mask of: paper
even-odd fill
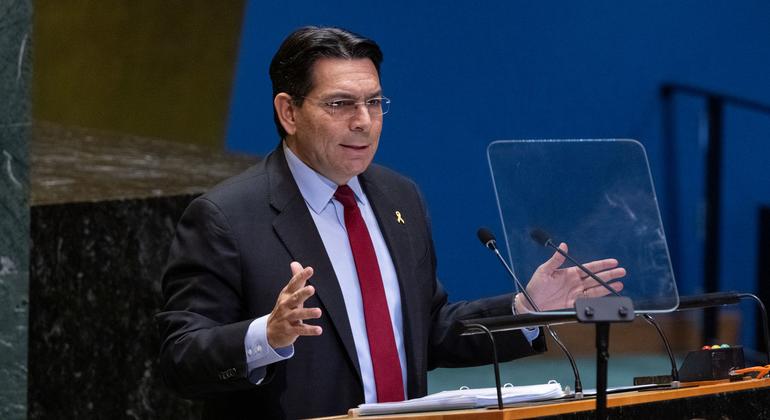
[[[374,415],[424,411],[445,410],[480,408],[497,405],[497,388],[481,388],[479,389],[465,389],[439,392],[420,398],[398,402],[361,404],[358,409],[360,415]],[[508,384],[502,388],[503,403],[508,404],[531,401],[560,398],[566,395],[559,383],[551,380],[548,384],[521,386],[512,386]]]

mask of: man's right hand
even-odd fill
[[[294,343],[299,336],[316,336],[321,335],[323,329],[319,326],[304,324],[303,320],[320,318],[322,314],[320,308],[304,308],[304,302],[315,293],[314,287],[306,284],[308,280],[313,274],[313,269],[309,267],[303,267],[299,262],[292,262],[290,265],[292,273],[292,277],[279,295],[276,304],[267,321],[267,339],[270,346],[275,349],[286,347]]]

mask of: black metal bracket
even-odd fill
[[[632,322],[635,318],[634,308],[633,303],[630,298],[621,296],[608,296],[599,298],[580,298],[576,299],[575,304],[576,316],[579,322],[585,323],[614,322]]]
[[[596,378],[596,419],[607,419],[607,376],[609,353],[609,328],[611,323],[630,322],[634,320],[635,316],[633,303],[630,298],[619,296],[610,296],[599,298],[580,298],[576,300],[575,305],[576,315],[579,322],[596,324],[597,369]]]

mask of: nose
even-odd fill
[[[372,119],[368,109],[364,104],[358,104],[355,109],[355,114],[350,120],[350,129],[353,131],[358,131],[367,132],[372,124]]]

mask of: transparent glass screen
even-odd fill
[[[678,295],[646,154],[642,145],[637,140],[523,140],[497,141],[489,144],[487,152],[510,261],[513,269],[522,282],[526,284],[536,269],[553,255],[554,250],[538,243],[531,237],[534,230],[542,231],[557,245],[562,242],[568,243],[570,256],[582,264],[607,258],[616,258],[627,271],[620,294],[632,298],[637,313],[669,312],[678,306]],[[574,312],[574,308],[561,308],[554,312]],[[563,267],[574,265],[567,261]]]

